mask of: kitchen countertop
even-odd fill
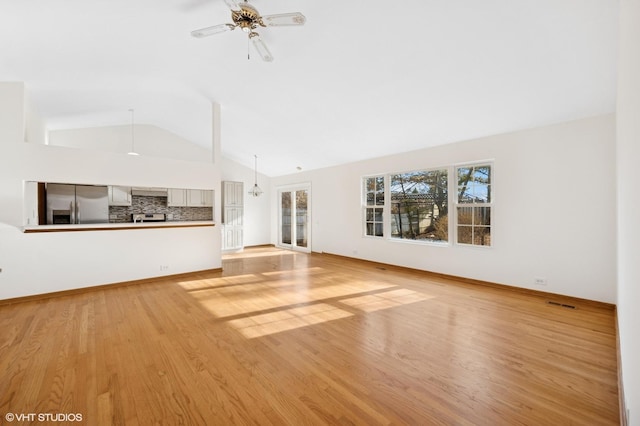
[[[215,221],[168,221],[164,222],[112,223],[81,224],[65,225],[49,225],[23,226],[23,233],[53,232],[97,231],[151,229],[166,228],[202,227],[215,226]]]

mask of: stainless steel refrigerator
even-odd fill
[[[108,191],[107,186],[76,185],[47,183],[46,188],[47,224],[84,224],[105,223],[109,223],[109,214]]]

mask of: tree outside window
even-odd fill
[[[391,233],[392,238],[442,242],[448,242],[448,172],[446,168],[437,170],[426,170],[395,174],[390,175]]]
[[[457,218],[456,228],[457,236],[457,243],[462,244],[486,246],[491,246],[491,232],[492,188],[491,180],[492,166],[487,164],[480,165],[456,167],[457,183],[457,204],[456,208]]]

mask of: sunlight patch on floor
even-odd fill
[[[187,291],[212,289],[229,285],[245,284],[261,282],[263,280],[259,275],[253,274],[245,274],[243,275],[238,275],[226,277],[206,279],[199,279],[187,281],[182,281],[177,284]]]
[[[309,268],[297,268],[290,270],[280,271],[266,272],[262,272],[263,275],[269,277],[277,277],[286,275],[290,274],[301,275],[316,275],[322,273],[331,273],[323,268],[317,267],[311,267]]]
[[[372,312],[426,300],[436,297],[406,289],[399,289],[390,291],[340,300],[339,302],[366,312]]]
[[[193,294],[207,310],[217,317],[222,318],[281,308],[302,303],[315,302],[397,287],[392,284],[369,282],[363,282],[344,284],[333,284],[308,286],[298,280],[293,279],[288,281],[279,281],[276,287],[271,288],[269,283],[263,281],[259,283],[207,289],[201,289]],[[252,296],[253,292],[257,296]]]
[[[290,330],[316,324],[352,316],[354,314],[328,304],[321,303],[312,305],[293,308],[231,320],[228,323],[239,331],[247,338],[254,338]]]

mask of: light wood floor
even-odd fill
[[[0,424],[8,413],[81,413],[84,424],[99,425],[197,424],[218,425],[242,424],[277,425],[328,424],[493,425],[618,425],[618,406],[614,311],[610,308],[559,297],[552,301],[575,305],[575,309],[549,304],[546,298],[327,255],[296,254],[271,248],[257,248],[224,258],[224,271],[39,300],[0,306]]]

